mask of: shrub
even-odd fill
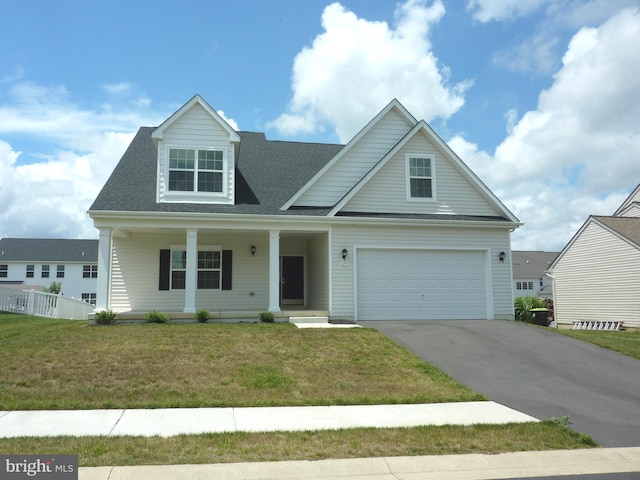
[[[536,308],[544,308],[544,303],[540,299],[536,297],[526,296],[518,297],[514,300],[515,319],[519,321],[526,322],[531,322],[532,316],[531,309]]]
[[[153,310],[149,311],[144,314],[144,319],[146,322],[153,323],[165,323],[169,320],[168,316],[160,312]]]
[[[266,323],[273,323],[274,321],[274,317],[273,313],[268,311],[263,311],[265,312],[260,312],[259,317],[260,317],[260,321]]]
[[[103,310],[95,313],[95,322],[100,325],[107,325],[114,324],[116,320],[117,314],[111,310]]]
[[[194,317],[199,323],[206,323],[210,317],[210,312],[206,310],[202,309],[195,312]]]

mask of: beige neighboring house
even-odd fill
[[[398,100],[393,100],[345,145],[268,140],[263,132],[236,131],[198,94],[157,127],[141,127],[89,211],[99,235],[97,309],[110,309],[133,317],[153,308],[174,316],[190,316],[198,309],[206,309],[219,318],[256,318],[259,312],[268,310],[283,318],[300,315],[329,317],[337,320],[472,319],[513,319],[510,232],[522,224],[450,148],[425,121],[415,119]]]
[[[555,314],[559,327],[569,327],[579,321],[621,321],[624,328],[640,328],[640,184],[615,212],[613,216],[590,216],[552,264],[548,272],[553,279],[555,308]]]
[[[553,298],[552,285],[552,279],[545,273],[558,255],[558,252],[533,251],[513,251],[512,254],[513,281],[514,297],[532,296],[543,298]]]

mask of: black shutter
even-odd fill
[[[159,273],[159,290],[170,290],[170,273],[171,251],[167,249],[168,250],[160,250]]]
[[[222,250],[222,290],[232,290],[232,250]]]

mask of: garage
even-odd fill
[[[487,319],[487,280],[484,251],[444,250],[358,249],[356,265],[357,297],[357,320],[436,320],[459,319]]]

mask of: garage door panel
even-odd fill
[[[477,319],[486,317],[486,277],[483,251],[360,249],[357,258],[357,287],[358,319],[364,320],[423,319]]]

